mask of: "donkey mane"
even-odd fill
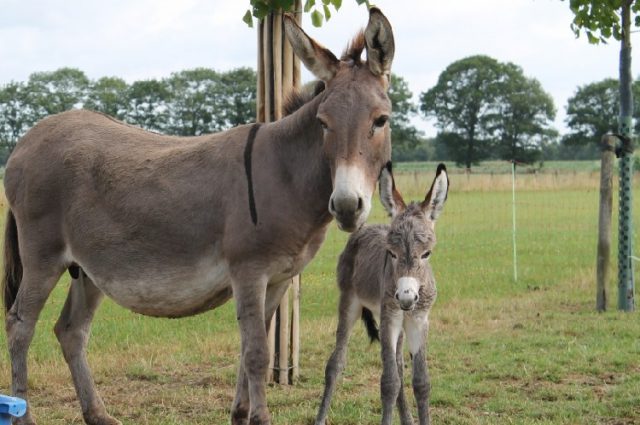
[[[356,65],[360,65],[362,62],[362,53],[365,48],[365,41],[364,30],[361,29],[354,37],[342,54],[340,59],[343,61],[352,61]]]
[[[304,85],[302,89],[293,89],[288,95],[283,107],[284,115],[287,116],[292,114],[325,90],[325,85],[323,81],[313,81]]]

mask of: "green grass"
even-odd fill
[[[534,177],[522,177],[518,184],[517,209],[518,282],[513,281],[511,185],[493,177],[452,175],[452,191],[437,229],[438,243],[432,259],[440,294],[430,317],[429,359],[432,382],[432,419],[437,424],[640,424],[640,321],[638,315],[615,312],[616,282],[610,282],[610,311],[601,315],[595,312],[595,259],[598,193],[588,171],[581,171],[571,183],[551,179],[536,186]],[[234,392],[239,343],[233,303],[195,317],[177,320],[155,319],[133,314],[108,301],[101,306],[94,323],[89,355],[99,389],[110,412],[129,425],[226,424]],[[337,322],[336,307],[335,263],[347,237],[332,226],[323,248],[302,276],[301,381],[294,387],[269,386],[268,399],[274,424],[311,424],[323,390],[324,365],[332,349]],[[41,317],[30,353],[30,379],[34,411],[41,424],[81,424],[81,416],[69,374],[51,329],[62,306],[69,282],[63,280],[56,288]],[[379,424],[380,408],[378,384],[381,364],[378,345],[370,345],[361,326],[357,326],[351,343],[348,364],[331,407],[330,424]],[[432,179],[433,164],[428,173],[398,172],[397,182],[406,199],[420,200]],[[6,350],[0,350],[0,392],[8,392],[10,375]],[[385,221],[385,215],[375,199],[371,222]],[[640,190],[634,190],[635,212],[640,211]],[[6,346],[4,333],[0,333],[0,345]]]

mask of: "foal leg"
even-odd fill
[[[403,315],[400,310],[396,310],[383,304],[382,308],[380,336],[381,344],[381,352],[383,367],[381,382],[382,418],[382,425],[391,425],[393,416],[393,406],[397,402],[401,384],[396,359],[397,345],[402,328]]]
[[[12,370],[12,395],[27,400],[28,386],[27,353],[34,334],[35,326],[40,313],[46,301],[59,278],[62,272],[58,267],[42,263],[37,265],[24,264],[23,277],[15,300],[5,319],[6,331]],[[15,425],[36,425],[29,406],[25,416],[13,420]]]
[[[239,367],[235,398],[231,410],[232,414],[231,421],[232,425],[245,425],[249,423],[249,411],[250,407],[247,374],[245,372],[242,360]],[[273,315],[289,285],[290,280],[286,280],[280,283],[271,285],[267,289],[265,303],[265,329],[268,332]]]
[[[430,379],[425,354],[425,349],[423,346],[417,353],[413,355],[413,366],[412,364],[413,374],[412,383],[418,409],[419,419],[419,425],[427,425],[430,423],[429,406],[430,384]]]
[[[400,387],[397,402],[396,403],[400,417],[401,423],[403,425],[413,425],[413,419],[404,394],[404,378],[403,380],[404,370],[403,345],[403,333],[401,332],[398,338],[396,350],[396,361],[400,383]]]
[[[426,353],[426,338],[428,330],[428,322],[426,314],[422,316],[413,317],[406,321],[405,326],[406,335],[408,340],[409,349],[412,354],[412,384],[418,410],[419,420],[419,425],[428,425],[430,421],[429,412],[430,379],[429,377],[425,353]]]
[[[121,425],[121,422],[108,415],[101,399],[96,391],[95,386],[87,360],[86,349],[90,334],[91,323],[95,312],[103,297],[102,293],[81,270],[78,279],[72,279],[70,290],[61,314],[54,328],[55,333],[61,346],[64,357],[70,369],[77,395],[80,402],[85,422],[90,425]]]
[[[332,396],[335,390],[337,378],[342,372],[346,364],[347,350],[350,335],[354,325],[358,318],[362,313],[362,307],[352,292],[344,292],[340,294],[339,309],[339,319],[336,334],[336,346],[327,363],[325,371],[325,385],[323,397],[321,403],[315,422],[316,425],[324,425],[325,423]]]

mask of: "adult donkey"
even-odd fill
[[[218,134],[189,138],[167,137],[132,127],[100,114],[84,111],[69,112],[44,119],[24,136],[9,159],[4,178],[9,209],[6,227],[4,296],[9,349],[11,358],[13,395],[25,398],[27,394],[27,353],[39,312],[62,273],[69,268],[73,277],[70,292],[55,330],[71,372],[86,424],[96,425],[121,424],[108,415],[92,379],[85,354],[91,319],[104,293],[123,306],[141,314],[165,317],[189,316],[214,308],[235,297],[241,339],[241,359],[231,417],[232,424],[270,424],[265,395],[265,378],[268,362],[266,326],[285,290],[288,278],[299,273],[317,252],[333,215],[343,230],[354,231],[369,216],[371,196],[381,169],[390,157],[390,133],[388,123],[391,106],[387,91],[394,46],[391,26],[379,9],[371,8],[367,28],[351,44],[340,60],[305,34],[290,16],[284,18],[285,32],[295,52],[309,70],[325,83],[325,90],[277,123],[241,126]],[[35,424],[30,412],[15,423]],[[359,59],[366,48],[367,62]]]

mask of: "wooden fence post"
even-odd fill
[[[274,12],[268,15],[258,23],[258,43],[257,102],[256,109],[258,122],[272,122],[282,118],[284,101],[289,92],[300,85],[300,65],[284,35],[283,14]],[[267,380],[271,382],[277,379],[280,384],[291,384],[297,377],[299,365],[299,277],[296,276],[290,280],[294,290],[289,289],[284,296],[276,313],[272,319],[268,335],[270,358]],[[296,19],[300,22],[302,10],[301,0],[296,0],[294,7]],[[292,311],[291,313],[289,299],[292,293]]]
[[[597,255],[596,292],[596,309],[601,312],[606,311],[608,298],[607,293],[607,285],[609,280],[611,235],[613,179],[616,139],[614,135],[604,135],[601,141],[602,151],[601,170],[599,215],[598,236]]]

